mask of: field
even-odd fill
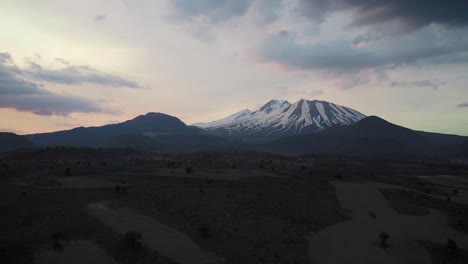
[[[41,153],[41,155],[16,155],[3,157],[0,169],[0,224],[0,263],[268,263],[431,263],[468,263],[468,165],[451,161],[384,161],[329,158],[293,158],[260,153],[214,152],[159,153],[112,156],[98,155],[86,158],[82,155]],[[390,236],[383,245],[379,236],[383,231]],[[128,231],[141,234],[141,238],[130,239]],[[457,244],[457,250],[447,246],[449,238]]]

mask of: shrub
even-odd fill
[[[66,168],[65,172],[64,173],[65,176],[71,176],[71,168]]]
[[[190,174],[193,173],[193,167],[186,167],[185,170],[186,174]]]
[[[387,248],[388,246],[387,242],[390,237],[387,233],[383,232],[382,231],[379,235],[380,242],[380,246],[383,248]]]
[[[457,251],[458,247],[457,243],[453,240],[452,239],[448,239],[446,245],[449,250],[453,253]]]
[[[204,225],[198,229],[198,231],[199,235],[203,238],[208,238],[212,237],[212,232],[209,226],[205,225]]]
[[[53,241],[53,244],[52,249],[55,251],[63,251],[63,246],[60,242],[63,236],[63,233],[61,232],[56,232],[52,234],[51,237]]]
[[[131,249],[135,249],[137,245],[139,239],[140,241],[143,237],[141,233],[133,231],[130,231],[125,234],[125,239],[129,244],[131,248]]]

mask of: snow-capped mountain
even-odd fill
[[[302,99],[292,105],[286,100],[272,100],[260,108],[256,111],[251,111],[246,109],[225,118],[215,121],[207,123],[198,123],[194,125],[215,133],[222,136],[248,137],[265,136],[273,136],[271,137],[293,134],[314,133],[336,125],[350,125],[355,123],[366,117],[366,116],[353,109],[328,102],[315,100],[311,101]]]

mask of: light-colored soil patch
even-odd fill
[[[55,251],[46,246],[37,253],[35,255],[35,264],[115,264],[117,263],[109,256],[95,243],[91,241],[74,241],[72,242],[64,243],[63,251]]]
[[[105,224],[116,231],[124,234],[130,231],[140,232],[143,236],[142,243],[148,247],[182,264],[198,264],[221,263],[224,261],[213,254],[206,252],[202,249],[185,234],[162,223],[150,217],[138,213],[126,208],[111,208],[107,202],[100,202],[88,206],[87,211],[92,215],[97,218]]]
[[[442,189],[449,194],[450,194],[453,201],[465,204],[468,204],[468,177],[455,176],[451,175],[438,175],[436,176],[419,176],[419,178],[423,180],[437,185],[438,188]],[[452,195],[454,190],[457,190],[458,192],[456,195]]]
[[[427,251],[417,241],[432,241],[444,245],[449,238],[455,240],[461,249],[468,249],[468,237],[448,226],[446,217],[437,211],[431,210],[431,215],[421,216],[413,216],[401,215],[394,211],[378,189],[391,188],[399,188],[391,185],[367,182],[363,184],[342,182],[333,182],[339,201],[343,207],[351,212],[352,220],[332,226],[310,236],[309,255],[312,261],[319,264],[358,263],[363,264],[370,263],[392,264],[401,263],[422,264],[431,263],[431,259]],[[389,244],[390,248],[384,249],[380,247],[379,235],[382,231],[390,235]],[[375,214],[376,218],[370,216],[371,212]]]

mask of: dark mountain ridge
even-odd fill
[[[306,154],[316,154],[371,157],[392,157],[399,158],[420,157],[424,156],[437,157],[457,156],[464,151],[463,142],[468,141],[468,137],[432,133],[417,131],[396,125],[375,116],[369,116],[353,125],[347,126],[335,126],[318,133],[284,137],[262,145],[264,149],[269,151],[299,155]]]
[[[82,146],[96,146],[102,144],[114,137],[125,134],[137,134],[150,133],[155,135],[160,134],[201,134],[205,132],[202,129],[195,127],[188,126],[179,119],[170,115],[159,113],[147,113],[149,114],[139,116],[133,119],[121,123],[95,127],[80,127],[69,130],[38,134],[26,135],[26,137],[34,142],[38,145],[46,146],[55,145]]]
[[[18,135],[13,133],[5,132],[0,132],[0,152],[2,152],[14,150],[19,149],[30,148],[35,147],[34,143],[28,139],[23,136]]]

